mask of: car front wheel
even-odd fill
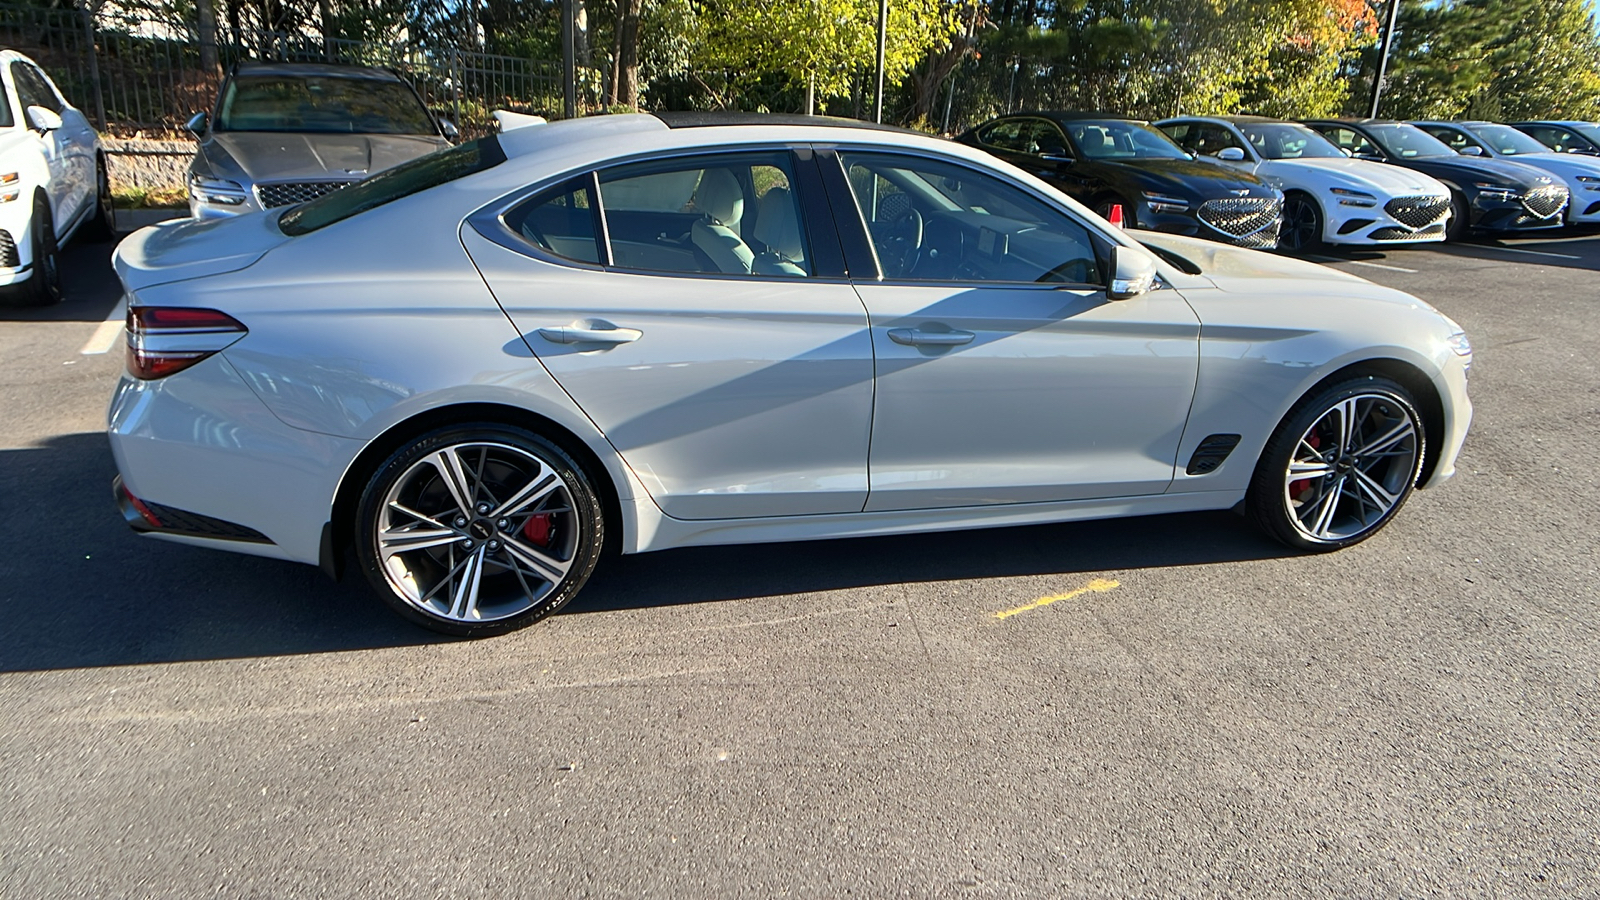
[[[41,201],[35,203],[28,235],[31,252],[31,269],[28,279],[17,286],[10,298],[14,304],[24,306],[50,306],[63,300],[58,251],[48,205]]]
[[[1286,198],[1283,208],[1283,223],[1280,235],[1280,246],[1288,250],[1301,253],[1314,251],[1320,248],[1323,242],[1323,223],[1321,214],[1315,201],[1303,194],[1292,193]]]
[[[508,632],[532,624],[566,606],[592,573],[603,543],[603,517],[594,491],[579,466],[559,447],[535,433],[501,425],[483,424],[450,427],[423,436],[391,455],[369,482],[359,503],[357,551],[369,582],[399,614],[419,625],[448,635],[474,637]]]
[[[1353,545],[1373,535],[1395,515],[1412,492],[1424,458],[1426,434],[1407,389],[1387,378],[1362,375],[1318,390],[1301,402],[1279,427],[1264,450],[1246,498],[1248,515],[1269,534],[1288,545],[1307,550],[1326,551]]]

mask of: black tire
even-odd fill
[[[1125,230],[1139,228],[1137,214],[1133,204],[1116,195],[1103,195],[1095,200],[1092,206],[1097,215],[1109,221],[1111,209],[1115,204],[1123,206],[1124,222],[1122,226]]]
[[[355,532],[357,556],[371,586],[399,615],[422,627],[454,637],[479,637],[507,633],[544,619],[569,603],[593,572],[605,540],[602,507],[584,470],[557,445],[534,432],[496,423],[473,423],[440,428],[405,444],[378,468],[359,499]],[[513,501],[528,490],[543,498],[519,513]],[[443,473],[453,459],[464,463],[454,489]],[[552,474],[559,482],[541,492]]]
[[[1309,551],[1332,551],[1361,542],[1376,533],[1399,511],[1413,490],[1426,453],[1424,424],[1407,389],[1382,376],[1369,375],[1350,378],[1312,392],[1294,407],[1268,441],[1259,460],[1246,497],[1245,512],[1265,532],[1287,545]],[[1347,413],[1352,425],[1348,441],[1339,441],[1340,427]],[[1369,449],[1351,454],[1352,447]],[[1336,445],[1323,449],[1330,439]]]
[[[1446,227],[1446,242],[1458,242],[1463,240],[1467,237],[1470,230],[1470,208],[1464,195],[1459,190],[1451,190],[1451,215]]]
[[[1312,198],[1300,192],[1292,192],[1286,196],[1283,207],[1283,222],[1279,238],[1279,247],[1294,253],[1309,253],[1319,251],[1324,245],[1323,236],[1324,220],[1320,209]]]
[[[115,236],[113,203],[107,168],[103,157],[96,157],[96,207],[92,216],[81,228],[86,240],[98,243],[109,241]]]
[[[41,200],[36,200],[29,235],[32,259],[29,279],[13,287],[8,295],[11,304],[16,306],[39,307],[57,304],[63,299],[58,250],[48,205]]]

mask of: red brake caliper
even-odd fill
[[[1302,479],[1290,483],[1289,492],[1291,499],[1298,499],[1312,485],[1312,479]],[[1305,442],[1314,449],[1320,450],[1320,435],[1313,433]]]
[[[545,547],[550,545],[552,534],[552,513],[541,513],[530,516],[522,528],[523,535],[534,544]]]

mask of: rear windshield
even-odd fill
[[[420,157],[380,173],[351,186],[291,208],[279,218],[279,226],[285,235],[302,235],[390,202],[493,167],[507,159],[496,136],[487,137]]]
[[[367,78],[301,76],[249,76],[232,79],[223,95],[215,128],[220,131],[317,133],[404,134],[438,134],[427,111],[413,90],[405,83]]]

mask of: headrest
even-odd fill
[[[799,223],[792,194],[788,189],[775,187],[769,190],[758,202],[757,215],[753,236],[758,241],[785,258],[794,261],[802,261],[804,252]]]
[[[744,200],[742,190],[737,180],[728,169],[717,168],[704,171],[693,198],[695,208],[723,226],[734,226],[742,216]]]

